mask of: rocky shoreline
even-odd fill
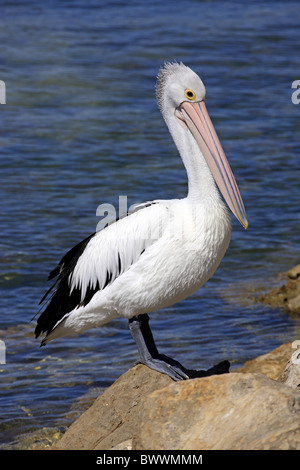
[[[285,272],[282,276],[286,282],[278,288],[273,289],[269,292],[261,295],[258,297],[258,301],[263,302],[272,306],[279,307],[283,308],[289,312],[293,313],[300,314],[300,264],[290,269],[286,274]]]
[[[28,443],[18,448],[37,450],[45,449],[62,450],[231,450],[300,450],[300,336],[299,340],[283,345],[272,351],[247,362],[239,369],[229,373],[221,364],[214,367],[218,374],[174,383],[168,376],[156,372],[140,364],[132,368],[120,377],[98,397],[94,402],[63,434],[56,430],[42,430],[28,438]],[[259,297],[258,301],[282,307],[293,313],[300,313],[300,264],[287,273],[286,282],[283,286]]]

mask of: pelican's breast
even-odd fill
[[[230,240],[231,227],[230,218],[227,209],[224,204],[220,201],[216,204],[209,205],[204,203],[196,204],[187,203],[187,199],[178,204],[174,226],[174,260],[176,260],[176,253],[180,260],[175,271],[176,275],[181,277],[181,281],[182,287],[190,293],[200,288],[213,274],[219,265],[228,247]]]
[[[171,305],[187,297],[200,288],[215,272],[228,247],[230,239],[230,220],[225,206],[220,204],[209,211],[205,204],[193,205],[183,200],[169,207],[168,215],[169,219],[161,236],[141,257],[138,262],[113,284],[105,293],[105,303],[113,304],[119,315],[129,317],[142,313],[149,312]]]

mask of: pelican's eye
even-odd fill
[[[194,101],[196,99],[196,95],[192,90],[188,89],[186,89],[184,93],[185,93],[185,95],[190,101]]]

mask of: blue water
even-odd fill
[[[187,187],[185,171],[157,108],[154,90],[156,74],[165,60],[182,60],[201,76],[207,88],[207,106],[239,184],[248,215],[249,228],[246,232],[234,219],[231,245],[215,276],[198,292],[185,301],[151,315],[151,324],[159,349],[193,368],[207,368],[223,359],[230,359],[233,368],[286,342],[300,337],[300,318],[255,302],[258,293],[280,283],[276,275],[299,263],[299,185],[300,106],[292,103],[292,82],[300,77],[300,51],[298,2],[181,1],[73,2],[62,1],[32,2],[1,2],[0,29],[0,79],[6,82],[6,105],[0,105],[1,212],[0,229],[1,288],[0,335],[6,346],[6,364],[1,365],[1,443],[13,443],[21,434],[45,427],[67,427],[71,420],[69,410],[81,396],[106,387],[135,362],[137,353],[124,319],[119,319],[98,330],[91,330],[80,337],[59,340],[42,349],[33,337],[34,322],[32,318],[38,309],[38,303],[48,285],[46,277],[65,251],[94,231],[99,220],[95,213],[99,204],[112,202],[117,208],[119,195],[127,195],[128,205],[151,199],[185,197]]]

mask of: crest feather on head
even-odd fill
[[[181,69],[186,67],[182,62],[178,62],[174,61],[175,62],[166,62],[160,69],[157,77],[156,88],[156,96],[158,103],[160,109],[162,109],[162,104],[164,89],[168,78],[179,71]]]

